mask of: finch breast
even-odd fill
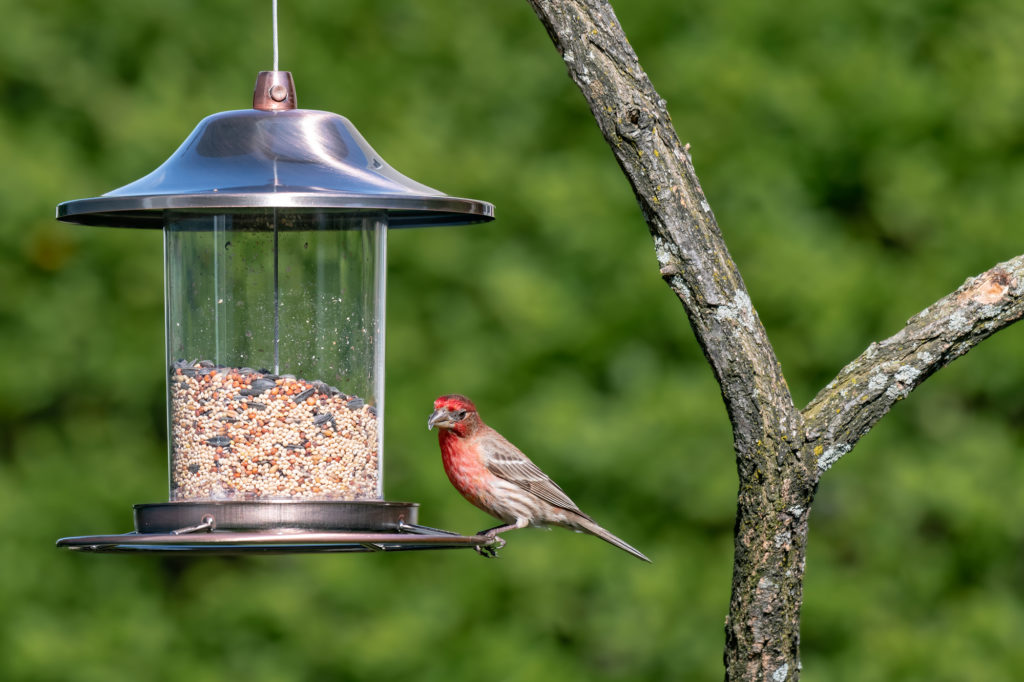
[[[443,455],[444,468],[452,485],[470,502],[482,510],[506,522],[510,523],[522,518],[533,521],[544,515],[541,507],[550,506],[523,490],[519,486],[499,478],[493,474],[475,457],[458,457],[453,451],[444,450]]]
[[[445,471],[451,483],[465,498],[476,506],[486,511],[491,512],[488,479],[494,477],[477,458],[461,456],[452,448],[442,447],[442,458]]]

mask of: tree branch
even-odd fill
[[[855,445],[894,404],[905,397],[928,377],[998,331],[1021,319],[1024,314],[1024,255],[1000,264],[977,276],[969,279],[958,289],[911,318],[900,332],[878,343],[873,343],[857,358],[845,367],[803,410],[808,440],[812,445],[820,472],[826,471]]]
[[[717,378],[732,426],[739,481],[732,594],[726,625],[726,675],[729,680],[750,679],[796,680],[799,668],[799,612],[802,598],[807,518],[817,479],[813,450],[805,445],[803,418],[795,406],[776,357],[698,181],[688,153],[672,126],[666,105],[644,73],[611,8],[605,0],[530,0],[591,110],[598,125],[632,187],[653,238],[662,277],[683,304],[696,337]]]
[[[640,66],[607,0],[528,0],[553,41],[634,192],[653,239],[661,275],[683,305],[697,339],[719,383],[732,426],[739,481],[732,592],[726,626],[726,680],[795,681],[799,676],[799,613],[801,608],[808,518],[820,475],[845,453],[898,401],[934,372],[1024,314],[1024,255],[978,276],[909,321],[904,331],[867,349],[801,412],[795,407],[777,359],[699,183],[689,155],[672,126],[666,106]]]
[[[662,276],[683,304],[697,338],[719,382],[741,452],[755,451],[757,440],[766,433],[783,435],[795,441],[802,432],[800,419],[774,353],[695,174],[687,149],[680,143],[663,100],[648,79],[606,0],[529,0],[561,54],[571,76],[587,100],[593,116],[632,187],[652,235]]]

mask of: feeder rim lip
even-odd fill
[[[221,192],[212,191],[203,193],[106,196],[65,201],[56,206],[56,220],[84,225],[159,229],[165,226],[168,212],[218,214],[276,208],[301,212],[350,213],[354,214],[379,212],[388,215],[389,227],[404,227],[458,225],[488,222],[494,219],[494,206],[488,202],[452,196],[365,195],[336,192]]]

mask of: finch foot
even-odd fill
[[[488,543],[481,545],[476,545],[474,548],[480,555],[486,558],[497,558],[497,551],[501,549],[505,546],[506,542],[504,539],[498,536],[493,536],[487,535]]]

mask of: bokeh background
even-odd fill
[[[652,245],[633,197],[540,24],[525,2],[456,0],[446,2],[283,0],[281,10],[281,67],[295,72],[300,106],[344,113],[396,169],[449,193],[491,200],[500,218],[488,226],[399,231],[390,238],[385,489],[388,498],[421,502],[421,522],[471,533],[491,523],[450,489],[425,420],[436,394],[461,391],[475,398],[484,416],[541,464],[583,507],[655,560],[647,566],[592,538],[563,532],[517,531],[497,562],[468,551],[227,559],[81,555],[54,549],[58,536],[131,530],[131,503],[167,500],[160,234],[62,225],[51,217],[57,202],[106,192],[154,169],[210,112],[249,107],[255,73],[271,67],[270,2],[1,1],[0,75],[0,520],[0,679],[21,681],[220,680],[720,680],[723,626],[729,595],[735,480],[729,428],[719,393],[679,305],[658,275]],[[1024,5],[1014,0],[847,0],[789,5],[752,0],[618,2],[619,18],[674,118],[800,405],[873,340],[891,335],[912,315],[974,274],[1024,251]],[[824,478],[812,516],[803,629],[803,680],[1013,680],[1024,667],[1024,395],[1023,329],[1009,328],[924,384]]]

